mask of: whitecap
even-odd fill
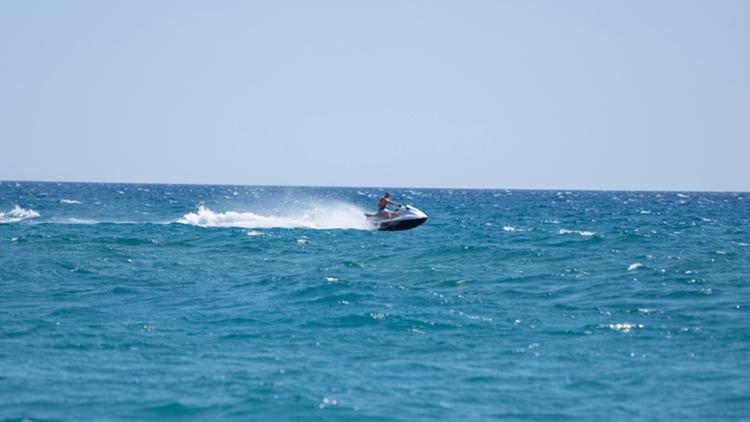
[[[595,233],[591,231],[572,230],[566,229],[560,229],[558,233],[562,235],[569,234],[578,234],[585,237],[590,237],[595,235]]]
[[[629,271],[633,271],[638,269],[644,266],[642,265],[644,264],[638,263],[637,262],[630,265],[627,270]]]
[[[64,198],[59,200],[59,203],[64,204],[81,204],[81,202],[77,200],[67,199]]]
[[[370,315],[371,318],[377,320],[384,320],[387,316],[387,314],[380,312],[371,312]]]
[[[503,226],[503,231],[508,232],[515,232],[520,230],[517,227],[513,226],[509,226],[505,225],[507,226]]]
[[[645,327],[641,324],[625,323],[612,323],[614,324],[609,324],[608,327],[609,328],[613,330],[622,332],[627,333],[631,331],[631,330],[635,328],[640,328],[638,329]]]
[[[16,205],[13,209],[6,212],[0,212],[0,223],[13,223],[32,218],[39,217],[40,215],[38,212],[32,209],[26,209]]]
[[[323,409],[327,407],[334,407],[338,405],[338,400],[334,399],[331,399],[327,397],[324,397],[319,405],[319,409]]]

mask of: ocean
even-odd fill
[[[319,420],[408,421],[512,419],[555,420],[750,420],[750,193],[646,192],[425,189],[390,189],[394,200],[415,205],[431,217],[424,225],[404,232],[378,232],[370,228],[361,213],[373,210],[383,188],[342,188],[5,182],[0,183],[0,420]]]

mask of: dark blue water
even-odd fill
[[[360,213],[373,207],[380,189],[27,183],[3,182],[0,193],[0,419],[169,420],[412,420],[516,418],[553,419],[749,419],[750,407],[750,193],[520,191],[393,189],[394,200],[415,204],[432,217],[422,226],[407,232],[369,231]]]

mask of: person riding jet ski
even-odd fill
[[[385,192],[383,196],[378,200],[378,214],[386,218],[392,218],[394,215],[394,213],[387,210],[387,206],[391,204],[396,205],[400,207],[404,205],[397,202],[390,200],[391,193]]]
[[[429,218],[426,214],[418,209],[410,205],[404,205],[394,201],[390,200],[390,192],[385,192],[383,196],[378,201],[378,213],[364,213],[367,219],[375,229],[383,231],[395,231],[412,229],[424,223]],[[395,205],[398,207],[392,212],[387,209],[388,205]]]

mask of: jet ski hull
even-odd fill
[[[426,214],[412,206],[408,205],[392,213],[392,218],[385,218],[381,215],[376,213],[366,213],[365,215],[374,228],[380,231],[399,231],[412,229],[424,223],[428,218]]]
[[[426,217],[397,221],[384,221],[379,224],[378,230],[383,231],[393,231],[408,230],[416,227],[424,223],[427,219]]]

